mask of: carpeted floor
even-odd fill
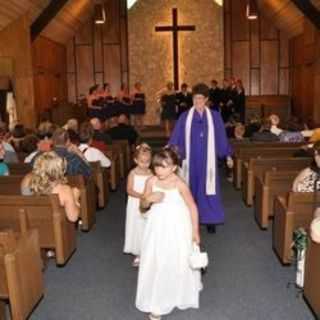
[[[271,248],[271,231],[266,232],[259,230],[254,221],[252,208],[246,208],[241,201],[240,196],[226,180],[222,179],[226,217],[226,225],[218,227],[216,235],[208,235],[205,229],[202,230],[202,241],[210,257],[210,266],[204,278],[204,289],[201,295],[201,305],[199,310],[183,311],[176,311],[166,318],[174,320],[304,320],[314,319],[302,298],[297,298],[295,288],[287,289],[287,283],[294,280],[294,268],[281,266]],[[134,307],[137,271],[131,267],[131,257],[122,254],[125,214],[125,192],[120,191],[112,194],[108,207],[98,213],[96,229],[88,233],[79,233],[78,250],[65,268],[58,268],[51,262],[45,274],[46,292],[45,297],[31,316],[30,320],[138,320],[146,317]]]

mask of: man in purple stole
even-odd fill
[[[200,223],[207,225],[208,231],[215,232],[215,225],[224,223],[224,212],[221,197],[218,174],[217,159],[227,159],[227,165],[232,168],[233,164],[231,154],[232,151],[227,138],[223,121],[219,112],[214,110],[210,110],[206,105],[208,101],[209,89],[205,84],[198,84],[193,89],[193,108],[183,113],[179,118],[169,141],[169,145],[176,146],[183,161],[182,169],[184,178],[190,187],[194,198],[198,206]]]

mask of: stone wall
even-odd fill
[[[203,0],[199,1],[189,0],[139,0],[129,11],[128,15],[129,47],[129,62],[130,82],[131,88],[136,81],[141,81],[147,96],[147,107],[146,124],[159,124],[159,106],[156,100],[156,93],[165,86],[166,82],[173,80],[172,33],[168,32],[155,33],[155,26],[172,25],[172,8],[178,8],[178,24],[196,25],[196,32],[179,32],[180,70],[179,74],[180,84],[185,81],[191,86],[200,81],[208,83],[214,78],[220,82],[223,78],[224,72],[223,17],[223,8],[212,0]]]

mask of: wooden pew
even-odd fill
[[[83,176],[67,176],[69,185],[73,187],[77,187],[80,191],[80,202],[81,208],[80,210],[81,228],[82,231],[88,231],[95,225],[96,221],[96,215],[97,193],[95,182],[93,177],[86,180]],[[24,176],[22,175],[0,177],[0,195],[21,195],[20,183]],[[21,170],[19,166],[15,166],[17,170],[13,173],[23,173],[27,165],[21,164]]]
[[[119,154],[116,150],[110,149],[105,152],[106,156],[110,159],[111,163],[110,174],[110,186],[112,191],[115,191],[117,188],[120,182],[120,167]]]
[[[295,153],[299,150],[299,146],[288,146],[282,143],[278,143],[280,144],[276,147],[270,147],[266,144],[255,148],[254,147],[246,148],[240,148],[238,152],[234,157],[234,185],[236,189],[240,189],[242,182],[242,163],[249,160],[251,158],[259,158],[257,157],[266,158],[274,158],[276,154],[276,158],[286,158],[293,157]]]
[[[37,229],[39,234],[40,248],[47,250],[54,250],[57,265],[64,265],[76,249],[76,231],[75,224],[68,221],[66,215],[65,210],[60,205],[58,196],[53,194],[49,196],[28,196],[6,195],[0,195],[0,229],[12,229],[17,232],[25,231],[31,228]]]
[[[93,177],[86,179],[82,176],[68,176],[68,184],[72,187],[77,187],[80,191],[80,207],[81,231],[89,231],[96,223],[96,218],[97,196],[97,188]]]
[[[126,150],[123,145],[113,142],[111,146],[109,146],[113,152],[117,153],[118,157],[119,165],[119,170],[120,178],[123,179],[125,178],[126,174],[126,154],[125,156]]]
[[[98,205],[101,209],[102,208],[106,206],[109,199],[109,188],[110,174],[110,170],[106,168],[102,167],[101,168],[100,162],[90,162],[90,165],[93,173],[93,177],[96,185],[98,189]]]
[[[311,307],[318,320],[320,317],[320,244],[315,243],[310,238],[306,256],[305,275],[304,292],[304,296],[306,300]]]
[[[20,163],[10,163],[12,164],[8,164],[10,175],[14,175],[23,176],[27,174],[32,171],[32,168],[30,164]]]
[[[121,149],[124,154],[125,158],[125,176],[131,168],[132,164],[132,159],[131,148],[127,140],[114,140],[113,143],[113,145],[117,145],[121,146]]]
[[[292,249],[293,233],[297,228],[301,227],[308,229],[313,218],[315,197],[314,193],[301,193],[289,192],[285,198],[280,196],[275,198],[274,209],[273,234],[273,248],[280,260],[284,264],[290,264],[292,261],[293,253]]]
[[[292,190],[292,185],[295,178],[298,175],[299,171],[285,171],[271,170],[264,173],[263,177],[259,176],[255,178],[255,189],[254,212],[255,218],[259,226],[263,229],[267,229],[269,225],[269,218],[274,216],[274,198],[277,196],[285,196],[288,192]]]
[[[265,171],[272,169],[281,170],[301,170],[309,166],[312,160],[311,158],[276,158],[277,154],[276,153],[274,158],[252,158],[247,161],[243,162],[242,167],[242,194],[244,202],[248,206],[252,206],[255,193],[255,177],[261,177]]]
[[[291,97],[287,95],[259,95],[255,96],[246,96],[246,121],[248,121],[252,115],[258,116],[260,118],[266,117],[271,114],[274,113],[278,115],[282,121],[287,120],[291,113]]]
[[[11,319],[16,320],[22,320],[27,319],[33,309],[43,296],[44,288],[42,270],[42,263],[40,253],[38,232],[34,229],[22,234],[15,235],[12,230],[0,232],[0,299],[4,299],[9,301],[11,313]],[[4,316],[4,305],[2,302],[2,311]]]

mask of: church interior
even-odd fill
[[[180,165],[203,140],[192,140],[188,150],[188,118],[192,127],[194,123],[190,111],[197,111],[196,96],[203,95],[206,120],[200,138],[204,135],[208,142],[204,149],[207,157],[196,157],[194,162],[203,161],[201,172],[208,174],[210,126],[214,125],[215,147],[226,141],[229,151],[216,161],[217,176],[224,212],[224,221],[206,223],[200,218],[201,249],[209,255],[209,266],[201,270],[203,287],[199,307],[182,311],[179,307],[162,318],[176,320],[305,320],[320,319],[320,84],[320,0],[8,0],[2,0],[0,8],[0,320],[117,320],[160,319],[162,315],[144,314],[135,307],[138,272],[140,276],[143,253],[134,255],[134,262],[124,247],[128,231],[128,205],[131,196],[143,203],[147,188],[132,192],[130,183],[132,174],[139,165],[140,148],[150,155],[163,151],[178,135],[186,145],[185,157],[180,155]],[[201,207],[194,192],[194,185],[189,181],[196,204]],[[208,176],[202,180],[208,184]],[[189,135],[195,134],[190,127]]]

